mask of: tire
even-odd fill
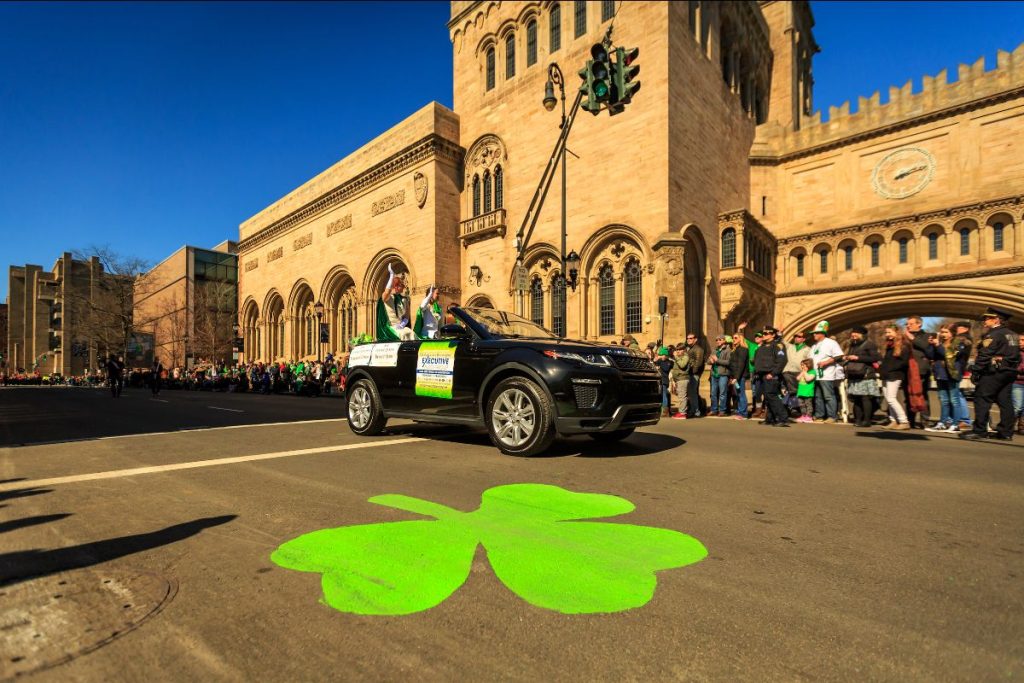
[[[383,432],[387,421],[384,415],[379,395],[372,381],[365,379],[360,379],[351,387],[351,391],[347,392],[346,411],[349,426],[352,432],[361,436],[376,436]]]
[[[595,432],[587,434],[597,442],[609,443],[621,441],[627,438],[633,434],[636,429],[631,427],[608,432]]]
[[[545,391],[532,380],[519,376],[507,378],[498,383],[488,398],[485,415],[487,427],[492,442],[503,454],[525,457],[537,455],[547,450],[556,436],[553,407]]]

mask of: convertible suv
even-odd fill
[[[495,446],[508,455],[530,456],[544,452],[557,435],[587,434],[599,441],[617,441],[627,437],[639,426],[657,424],[661,412],[660,376],[652,362],[639,352],[620,347],[560,339],[542,327],[519,316],[493,309],[452,307],[448,309],[460,323],[441,326],[438,340],[372,343],[353,347],[345,374],[348,422],[353,433],[372,436],[383,431],[388,418],[407,418],[415,421],[486,427]]]

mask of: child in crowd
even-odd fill
[[[803,423],[808,423],[813,422],[813,405],[815,390],[816,372],[813,368],[813,361],[809,358],[801,361],[798,376],[797,396],[800,404],[801,416],[795,421]]]

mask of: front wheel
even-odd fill
[[[350,429],[359,436],[374,436],[380,434],[384,430],[387,420],[383,413],[381,401],[374,385],[371,381],[364,379],[359,379],[352,387],[347,397],[347,413]]]
[[[587,434],[596,441],[607,443],[622,441],[630,436],[634,433],[635,428],[626,428],[607,432],[595,432]]]
[[[543,389],[534,382],[524,377],[510,377],[500,382],[491,394],[487,403],[486,422],[492,443],[504,454],[528,457],[542,453],[549,447],[556,435],[552,405]]]

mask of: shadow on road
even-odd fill
[[[926,435],[902,432],[868,432],[858,431],[855,436],[862,437],[874,438],[882,440],[903,441],[913,441],[930,440]]]
[[[69,517],[73,513],[56,513],[58,514],[43,515],[19,519],[0,522],[0,533],[10,532],[18,529],[47,523],[60,520]]]
[[[232,521],[238,515],[226,515],[197,519],[155,531],[49,550],[29,550],[0,554],[0,588],[28,579],[68,570],[88,567],[129,555],[170,544],[198,534],[202,530]]]
[[[0,492],[0,501],[23,497],[35,496],[52,492],[53,489],[29,488],[25,488],[23,489],[17,489],[9,491],[4,491]]]
[[[585,436],[562,437],[557,439],[546,452],[533,458],[555,458],[575,456],[589,458],[609,458],[651,455],[684,445],[687,441],[675,436],[651,432],[636,432],[625,440],[617,442],[601,442]],[[458,428],[455,432],[451,426],[421,423],[417,424],[396,426],[386,430],[389,436],[411,436],[439,441],[481,446],[495,449],[487,432],[481,429]]]

